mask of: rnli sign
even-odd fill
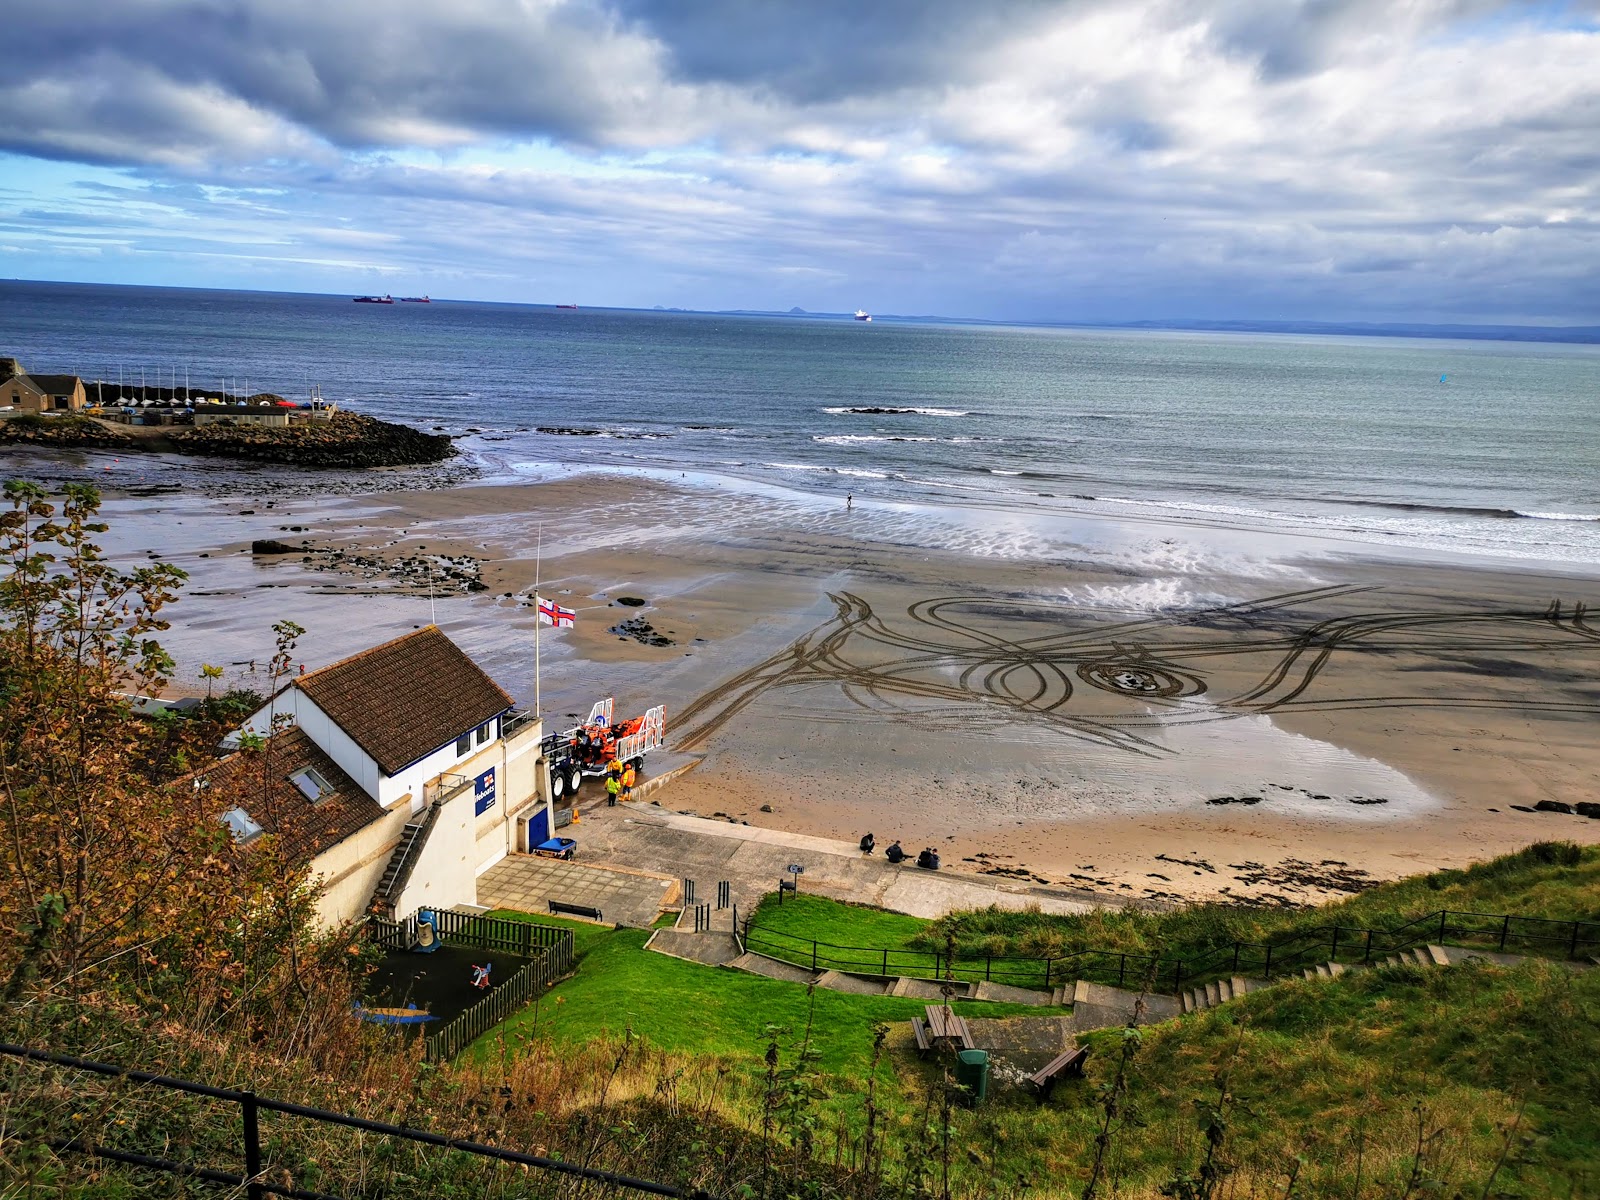
[[[495,776],[495,768],[491,768],[475,777],[474,783],[475,805],[475,815],[482,815],[494,806],[496,797]]]

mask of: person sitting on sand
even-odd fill
[[[873,834],[869,831],[860,839],[859,846],[862,853],[866,855],[871,855],[875,847],[875,839]]]
[[[939,855],[931,848],[924,848],[917,857],[916,864],[919,868],[934,870],[939,869]]]
[[[897,864],[905,860],[907,856],[897,839],[887,848],[885,854],[886,860],[892,864]]]

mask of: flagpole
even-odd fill
[[[539,611],[541,600],[539,593],[541,577],[542,551],[542,520],[538,526],[536,556],[535,607],[536,611],[535,632],[535,656],[536,660],[535,681],[535,705],[534,716],[537,721],[540,717],[541,706],[540,685],[540,665],[539,630],[542,623],[542,616]]]

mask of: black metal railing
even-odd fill
[[[290,1174],[288,1164],[269,1162],[263,1154],[261,1114],[278,1114],[447,1149],[482,1158],[550,1172],[658,1196],[710,1198],[710,1193],[631,1177],[620,1173],[502,1148],[434,1132],[380,1122],[170,1076],[0,1042],[0,1055],[116,1078],[238,1105],[241,1117],[243,1173],[183,1162],[97,1144],[81,1134],[70,1138],[39,1138],[59,1153],[79,1154],[245,1190],[248,1200],[264,1200],[269,1194],[298,1200],[341,1200],[335,1195],[301,1189],[271,1181],[266,1175]],[[8,1129],[8,1136],[17,1137],[20,1131]]]
[[[1571,959],[1600,953],[1600,923],[1441,910],[1384,929],[1334,924],[1289,931],[1261,942],[1233,941],[1182,955],[1137,953],[1091,947],[1050,957],[1021,957],[959,952],[952,958],[942,952],[829,944],[760,925],[755,918],[746,919],[743,938],[747,949],[819,971],[832,970],[868,975],[995,982],[1043,991],[1079,979],[1121,987],[1136,986],[1175,993],[1204,982],[1236,974],[1267,979],[1323,962],[1367,963],[1431,943]]]
[[[573,970],[573,931],[553,926],[449,911],[433,911],[430,916],[441,941],[515,955],[530,960],[510,978],[451,1021],[425,1036],[426,1056],[432,1063],[449,1059]],[[400,922],[374,917],[366,925],[368,938],[386,949],[403,950],[413,946],[416,937],[417,913]]]

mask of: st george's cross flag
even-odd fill
[[[575,611],[560,606],[541,597],[537,599],[538,619],[541,624],[552,625],[558,627],[575,627]]]

